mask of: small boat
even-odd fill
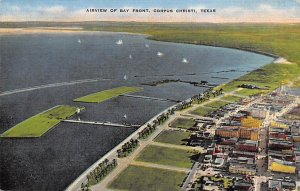
[[[127,115],[126,114],[123,116],[126,120],[127,119]]]
[[[161,52],[157,52],[157,56],[162,57],[164,54]]]
[[[132,55],[130,53],[129,58],[130,59],[132,59]]]
[[[115,43],[118,45],[122,45],[123,43],[123,41],[121,40],[119,40]]]
[[[124,75],[123,79],[126,80],[128,79],[127,75]]]
[[[77,42],[80,44],[81,44],[81,40],[79,38]]]
[[[185,58],[183,58],[182,61],[182,63],[189,63],[187,59]]]
[[[146,46],[144,47],[149,48],[149,45],[147,44],[144,45]]]

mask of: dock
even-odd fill
[[[109,126],[118,127],[133,128],[137,128],[141,126],[142,125],[127,124],[123,124],[108,122],[92,121],[88,121],[76,120],[72,120],[68,119],[70,120],[63,120],[63,122],[76,123],[86,124],[97,125]]]

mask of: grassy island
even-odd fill
[[[136,87],[128,87],[122,86],[124,87],[120,87],[102,91],[94,93],[78,98],[73,101],[78,102],[96,103],[99,103],[110,99],[121,95],[142,91],[142,88]]]
[[[59,105],[41,113],[29,118],[13,127],[1,134],[1,137],[13,138],[32,137],[40,137],[52,128],[57,125],[63,120],[75,114],[78,108],[76,107],[64,105]]]

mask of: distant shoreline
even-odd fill
[[[88,33],[101,34],[99,33],[106,34],[110,34],[115,33],[133,35],[149,37],[151,35],[137,33],[123,32],[104,31],[100,31],[84,30],[84,28],[78,27],[74,28],[76,27],[31,27],[29,28],[0,28],[0,35],[13,35],[32,34],[44,33],[47,34],[63,33],[66,34],[81,33],[85,34]]]
[[[67,28],[55,27],[54,28],[50,27],[38,27],[36,28],[0,28],[0,35],[10,35],[15,34],[13,35],[23,34],[40,33],[69,33],[78,32],[82,30],[82,29],[71,28]]]
[[[107,31],[101,31],[85,30],[84,28],[80,27],[32,27],[28,28],[0,28],[0,35],[18,35],[23,34],[50,33],[62,33],[66,34],[79,33],[102,33],[106,34],[115,33],[133,35],[141,35],[150,40],[165,42],[179,43],[197,45],[209,46],[214,47],[227,48],[245,51],[251,52],[267,56],[273,57],[274,61],[280,58],[281,58],[281,56],[266,52],[253,49],[242,48],[232,47],[223,46],[219,45],[215,45],[200,43],[195,42],[195,43],[180,41],[176,42],[172,41],[159,40],[159,39],[152,38],[152,35],[145,34],[139,33],[121,32]]]

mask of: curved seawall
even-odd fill
[[[174,105],[162,111],[156,115],[130,135],[120,143],[102,157],[98,160],[86,170],[76,179],[64,190],[69,191],[80,191],[81,189],[81,183],[86,183],[87,181],[87,175],[92,171],[101,163],[106,159],[110,159],[117,158],[116,155],[118,149],[121,149],[123,144],[130,141],[131,139],[135,139],[138,137],[138,133],[144,129],[145,128],[146,128],[148,123],[152,123],[158,116],[166,112],[170,109],[174,108],[177,104]]]

